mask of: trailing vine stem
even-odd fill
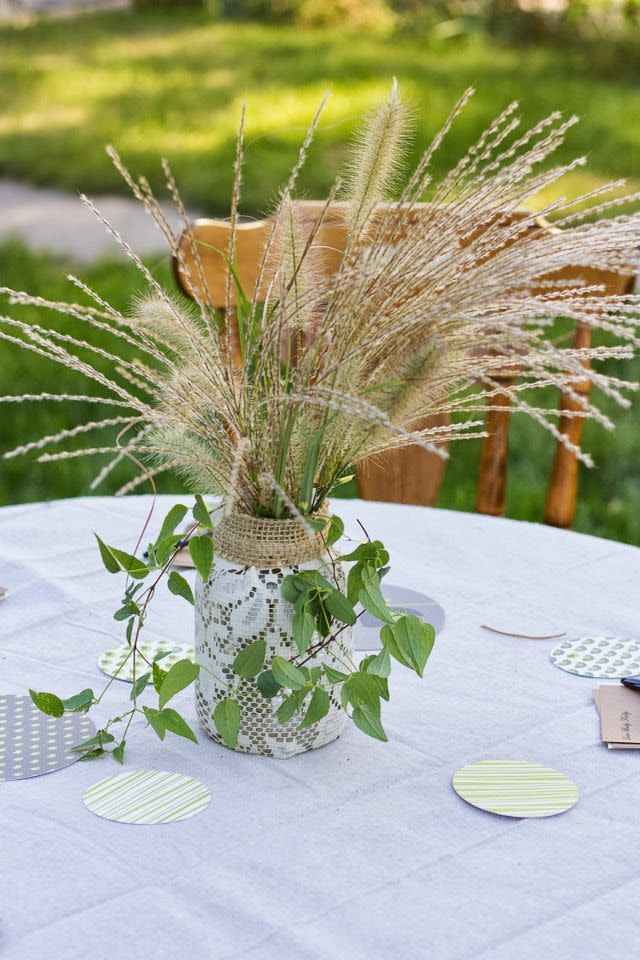
[[[381,701],[389,699],[388,679],[392,658],[421,675],[433,646],[433,628],[410,614],[389,609],[379,585],[388,567],[389,555],[380,541],[373,541],[360,523],[367,540],[347,554],[338,554],[333,547],[344,536],[344,524],[336,517],[309,517],[304,520],[320,532],[333,583],[318,569],[303,569],[285,576],[281,588],[283,600],[292,606],[291,636],[297,652],[288,658],[272,655],[268,663],[266,640],[256,639],[240,650],[233,661],[234,680],[228,682],[206,666],[184,657],[165,670],[161,664],[168,651],[158,651],[151,661],[141,648],[141,636],[159,584],[166,577],[169,591],[194,605],[194,596],[188,581],[173,567],[177,556],[187,542],[191,562],[204,583],[211,577],[214,560],[213,521],[203,498],[197,494],[185,532],[176,533],[189,511],[185,505],[175,504],[164,517],[159,534],[140,558],[137,554],[154,508],[150,512],[132,555],[95,537],[106,571],[126,574],[124,596],[113,618],[126,624],[127,653],[98,696],[90,688],[63,700],[57,694],[31,691],[32,700],[44,712],[57,717],[66,712],[87,712],[101,703],[107,691],[131,661],[131,709],[107,721],[92,738],[73,748],[81,751],[85,760],[109,753],[122,764],[129,732],[136,715],[140,715],[162,740],[169,733],[197,742],[197,737],[184,717],[168,702],[196,681],[202,669],[208,672],[224,691],[211,715],[222,742],[236,748],[242,722],[241,689],[251,682],[265,699],[274,701],[274,716],[281,725],[299,719],[300,729],[315,725],[330,711],[332,690],[339,688],[343,708],[362,731],[381,740],[388,739],[381,722]],[[340,639],[367,611],[381,622],[381,652],[363,658],[357,667]],[[151,683],[158,697],[157,707],[139,703],[139,698]],[[345,586],[337,565],[351,563]],[[125,723],[118,739],[110,728]],[[333,646],[329,661],[321,656]],[[139,656],[148,669],[139,669]],[[336,669],[332,664],[337,662],[345,671]]]

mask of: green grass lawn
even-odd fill
[[[226,213],[236,124],[243,99],[249,108],[243,213],[264,212],[285,175],[317,102],[329,86],[334,94],[301,183],[308,196],[321,196],[333,178],[359,114],[384,93],[394,73],[416,103],[418,145],[427,143],[462,90],[472,82],[479,92],[436,158],[436,171],[450,166],[484,125],[513,97],[520,98],[526,119],[536,119],[559,106],[584,118],[561,156],[589,153],[589,172],[577,174],[564,185],[567,195],[625,174],[640,188],[640,64],[621,64],[618,77],[599,75],[587,56],[539,47],[515,49],[494,45],[479,35],[444,41],[422,36],[391,37],[236,23],[219,23],[199,13],[144,15],[121,13],[38,23],[22,28],[0,27],[0,81],[4,105],[0,120],[0,175],[90,191],[123,189],[104,154],[104,142],[113,141],[133,168],[158,183],[158,156],[170,157],[187,200],[205,212]],[[612,435],[588,424],[584,443],[597,459],[598,469],[583,472],[577,529],[640,544],[640,434],[637,407],[630,414],[615,414],[621,426]],[[532,423],[513,420],[507,514],[518,518],[540,519],[554,443]],[[84,494],[98,465],[82,460],[41,466],[23,458],[4,462],[0,470],[0,503]],[[0,283],[56,299],[77,299],[77,292],[63,277],[69,265],[34,255],[15,243],[0,246]],[[77,376],[3,344],[0,348],[0,393],[79,390]],[[0,450],[71,424],[96,411],[54,404],[0,407]],[[454,448],[440,503],[449,507],[473,510],[478,450],[472,442]],[[125,308],[140,285],[136,270],[116,260],[81,271],[86,280],[117,306]],[[152,266],[158,277],[171,284],[169,264],[162,260]],[[103,489],[111,493],[129,474],[125,467]],[[640,362],[617,370],[640,378]],[[159,483],[160,490],[177,489],[177,481]]]
[[[640,489],[638,465],[640,461],[640,436],[637,405],[631,412],[615,414],[620,426],[612,435],[589,423],[585,429],[585,446],[596,457],[598,469],[583,471],[576,529],[640,545]],[[64,275],[71,269],[116,306],[125,310],[141,286],[137,269],[121,261],[106,261],[87,269],[36,255],[16,243],[0,245],[0,262],[4,284],[55,299],[82,299]],[[554,444],[539,427],[522,418],[512,422],[507,515],[528,520],[540,520]],[[0,468],[0,504],[86,494],[91,480],[103,462],[90,458],[40,465],[33,454],[3,462]],[[100,413],[93,404],[24,403],[0,406],[0,450],[4,451],[39,436],[52,433]],[[79,376],[10,345],[0,344],[0,394],[34,391],[83,392],[84,381]],[[459,509],[474,510],[479,445],[471,441],[453,446],[439,505]],[[87,328],[76,321],[51,317],[40,311],[40,322],[55,322],[57,328],[78,336],[86,336]],[[112,493],[131,476],[132,467],[122,466],[97,492]],[[155,276],[164,283],[172,283],[167,260],[148,262]],[[620,374],[640,378],[640,360],[617,366]],[[158,479],[159,491],[183,490],[180,480],[167,477]],[[35,317],[32,309],[13,307],[12,314]],[[95,341],[106,343],[108,339],[95,333]],[[613,413],[610,403],[603,403],[604,408]]]
[[[177,15],[121,12],[0,28],[0,85],[3,107],[0,116],[0,174],[87,191],[123,188],[104,153],[104,143],[112,140],[132,167],[158,184],[158,157],[170,157],[187,200],[204,211],[220,214],[226,212],[235,132],[243,99],[248,102],[247,151],[243,211],[254,214],[264,211],[291,163],[305,127],[325,90],[332,89],[332,99],[301,184],[311,197],[322,195],[332,180],[359,114],[384,95],[393,74],[416,103],[417,144],[424,147],[462,91],[472,83],[479,91],[436,158],[435,172],[451,165],[482,127],[512,98],[520,99],[526,120],[535,120],[557,108],[583,116],[583,123],[571,133],[563,158],[586,152],[590,157],[589,169],[569,177],[565,188],[570,194],[617,176],[632,176],[640,187],[637,163],[640,152],[640,63],[621,63],[617,79],[598,74],[589,54],[534,46],[516,49],[498,45],[477,34],[438,41],[432,34],[392,36],[217,21],[201,12],[184,10]]]

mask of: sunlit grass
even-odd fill
[[[559,107],[584,119],[572,133],[560,160],[587,152],[590,166],[567,177],[562,191],[571,197],[618,176],[630,176],[632,188],[640,185],[633,158],[640,156],[640,97],[632,72],[616,83],[596,76],[588,61],[537,46],[518,50],[498,46],[479,35],[437,40],[431,35],[386,37],[366,34],[217,21],[204,14],[183,10],[180,15],[119,13],[0,29],[0,82],[3,92],[3,114],[0,120],[0,174],[91,191],[123,189],[104,154],[104,143],[114,141],[133,167],[160,185],[158,156],[169,156],[188,202],[209,213],[226,211],[234,137],[242,100],[248,103],[247,139],[249,151],[243,208],[248,214],[262,212],[293,161],[296,146],[323,92],[332,89],[331,101],[301,185],[309,197],[323,195],[332,180],[359,114],[382,96],[393,74],[416,101],[417,150],[429,140],[462,90],[473,83],[479,91],[435,159],[436,172],[448,167],[504,104],[519,97],[526,120],[534,120]]]
[[[226,213],[236,128],[242,101],[249,103],[243,213],[263,213],[289,168],[306,125],[326,88],[332,90],[331,102],[300,184],[307,196],[323,195],[345,153],[358,115],[383,94],[394,74],[416,102],[417,150],[428,142],[463,89],[473,83],[479,91],[434,161],[437,172],[449,167],[493,116],[511,99],[520,98],[526,121],[536,120],[557,108],[583,117],[558,159],[588,154],[589,165],[562,181],[562,193],[572,197],[618,177],[630,177],[630,188],[639,189],[640,121],[639,66],[625,65],[625,78],[600,79],[588,59],[540,47],[515,50],[499,47],[478,36],[440,40],[418,35],[392,38],[235,23],[219,23],[193,11],[178,16],[122,13],[0,29],[0,86],[4,101],[0,117],[0,173],[73,190],[99,191],[124,189],[104,154],[104,143],[115,142],[132,166],[159,185],[159,156],[169,157],[189,203],[206,213]],[[597,470],[583,472],[576,529],[640,544],[640,434],[637,411],[615,417],[620,426],[613,435],[587,424],[584,442],[597,461]],[[531,422],[513,421],[508,496],[508,515],[540,520],[554,444]],[[0,503],[85,494],[95,466],[84,460],[39,466],[20,458],[1,465]],[[0,246],[0,283],[58,299],[74,298],[77,294],[63,278],[67,266],[30,253],[18,245]],[[77,389],[78,377],[4,346],[0,366],[0,392]],[[18,442],[75,423],[73,411],[58,405],[29,406],[0,410],[0,449],[9,449]],[[473,510],[478,448],[471,442],[454,448],[441,498],[442,505]],[[89,283],[122,308],[140,286],[136,270],[121,262],[104,262],[82,272]],[[163,261],[156,272],[171,285],[169,266]],[[104,489],[109,493],[123,480],[120,472]],[[160,489],[177,488],[176,481],[165,481]],[[541,203],[555,198],[558,192],[541,196]]]

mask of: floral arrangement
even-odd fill
[[[409,114],[394,82],[388,100],[365,120],[343,179],[336,181],[312,230],[302,224],[295,198],[296,184],[326,103],[320,105],[275,208],[255,290],[243,290],[234,264],[244,150],[244,109],[239,132],[231,198],[226,312],[214,311],[202,293],[206,286],[196,245],[171,170],[164,162],[168,186],[193,241],[195,306],[168,294],[117,231],[83,198],[139,268],[149,290],[124,316],[74,276],[69,278],[94,304],[56,303],[5,289],[14,304],[32,304],[70,315],[114,336],[111,351],[15,316],[1,318],[0,338],[64,365],[100,385],[102,396],[5,395],[1,402],[98,400],[113,413],[24,444],[4,456],[37,452],[39,463],[83,456],[109,456],[94,480],[95,487],[126,457],[139,471],[119,492],[125,494],[165,470],[178,471],[197,495],[188,541],[193,561],[204,581],[214,565],[213,523],[201,495],[220,494],[223,514],[296,520],[310,536],[321,534],[330,560],[354,563],[345,586],[313,570],[285,577],[282,594],[294,607],[295,656],[267,663],[261,640],[244,649],[233,665],[238,678],[254,682],[264,698],[277,698],[280,722],[316,723],[327,709],[327,683],[341,686],[343,706],[365,732],[384,739],[380,711],[392,659],[422,674],[433,643],[433,630],[414,617],[389,611],[379,587],[390,557],[381,542],[368,540],[345,555],[331,553],[342,531],[339,522],[324,515],[327,498],[359,459],[413,443],[444,457],[443,441],[484,436],[482,414],[497,395],[508,395],[512,408],[531,417],[589,464],[591,459],[557,429],[558,411],[537,405],[529,396],[547,385],[562,389],[576,400],[575,416],[614,426],[591,399],[571,387],[584,378],[623,406],[635,385],[596,369],[590,361],[634,355],[638,296],[609,296],[579,278],[563,285],[543,279],[568,267],[635,273],[640,214],[611,211],[637,197],[603,196],[622,185],[616,182],[573,200],[558,200],[541,209],[561,230],[531,231],[536,216],[524,213],[534,196],[585,161],[582,157],[556,167],[543,166],[575,121],[555,113],[520,134],[516,103],[506,108],[440,182],[431,182],[431,159],[473,91],[466,92],[411,173],[402,175]],[[169,590],[193,601],[190,585],[170,566],[183,537],[175,531],[188,512],[183,506],[170,512],[144,559],[98,542],[107,570],[128,574],[123,603],[115,618],[126,622],[126,637],[135,662],[139,634],[156,584],[142,585],[150,575],[168,576]],[[196,677],[200,667],[183,660],[166,673],[158,660],[140,667],[126,724],[140,711],[156,732],[195,736],[182,717],[165,704]],[[361,606],[381,620],[381,653],[338,670],[306,665],[310,655],[331,647],[339,656],[341,630],[356,621]],[[320,268],[323,252],[315,241],[322,223],[339,201],[346,206],[347,237],[338,270],[330,275]],[[183,271],[192,270],[144,177],[135,181],[112,147],[108,152],[136,197],[153,217]],[[608,333],[608,344],[578,350],[549,335],[559,315]],[[213,717],[222,740],[233,746],[242,720],[232,684]],[[50,694],[33,694],[44,710],[88,709],[101,699],[85,691],[65,701]],[[56,450],[56,445],[99,431],[110,431],[112,439],[78,449]],[[138,708],[137,698],[148,682],[159,692],[158,709]],[[115,741],[107,725],[86,748],[91,756]],[[449,426],[416,428],[422,417],[450,413]],[[503,370],[517,370],[518,380],[509,386],[498,379]],[[428,194],[429,212],[414,218],[415,205]],[[118,353],[123,344],[136,349],[133,360]],[[126,731],[112,752],[122,760]]]

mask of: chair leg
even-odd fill
[[[576,455],[562,444],[557,442],[545,507],[544,516],[544,523],[562,528],[572,527],[576,511],[579,476],[579,463]],[[577,447],[580,443],[584,422],[583,418],[564,417],[560,421],[560,431]],[[561,398],[560,410],[569,412],[582,410],[580,404],[572,398],[564,394]],[[577,391],[588,395],[590,385],[588,381],[581,385],[573,385]]]
[[[508,452],[508,437],[511,401],[509,395],[500,393],[493,398],[486,419],[486,427],[488,435],[483,442],[480,461],[476,505],[476,509],[480,513],[498,516],[504,515],[505,507]],[[498,382],[508,387],[514,382],[514,378],[502,377]]]
[[[556,447],[544,512],[544,523],[567,529],[572,526],[576,512],[579,472],[579,463],[575,454],[558,441]],[[565,415],[560,420],[560,432],[574,445],[579,447],[584,425],[584,418]],[[573,345],[577,348],[585,348],[591,345],[591,328],[584,324],[578,324]],[[565,413],[580,412],[583,408],[579,401],[563,392],[560,399],[560,411]],[[592,385],[589,378],[572,383],[572,390],[588,399]]]

